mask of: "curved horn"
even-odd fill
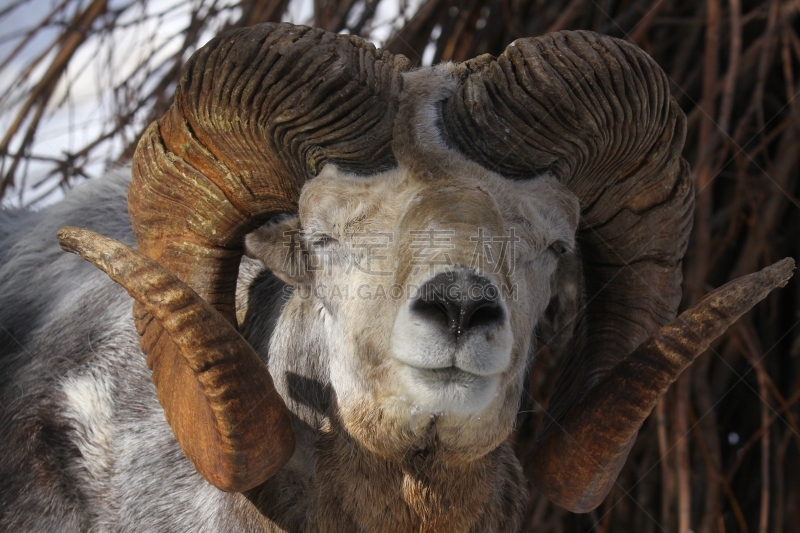
[[[586,32],[565,32],[516,41],[499,57],[482,56],[457,66],[464,83],[455,95],[443,103],[443,125],[449,143],[480,164],[512,179],[530,178],[549,170],[579,197],[582,212],[578,238],[583,255],[587,305],[582,316],[582,345],[575,345],[567,357],[548,410],[552,418],[545,423],[536,440],[544,443],[569,412],[614,366],[661,327],[674,318],[681,296],[681,264],[692,223],[693,191],[686,163],[680,156],[685,134],[685,117],[670,96],[666,76],[647,54],[626,42]],[[586,510],[581,494],[595,490],[588,479],[577,479],[567,494],[564,487],[541,477],[557,471],[541,469],[543,462],[570,469],[571,460],[581,456],[584,444],[564,437],[555,446],[537,447],[525,467],[528,473],[549,498],[573,510]],[[597,463],[614,465],[614,479],[627,454],[608,447]],[[643,419],[635,422],[626,446],[631,444]]]
[[[133,158],[133,178],[128,194],[129,208],[139,250],[172,272],[235,325],[234,294],[244,235],[275,214],[295,211],[300,188],[328,160],[351,172],[373,173],[394,165],[390,145],[394,97],[399,89],[399,71],[410,68],[407,59],[380,52],[360,39],[287,24],[267,24],[222,34],[193,55],[186,66],[171,111],[147,129]],[[289,431],[267,437],[276,444],[229,435],[231,420],[252,425],[237,432],[242,435],[263,435],[260,419],[275,416],[256,396],[230,403],[228,391],[245,385],[238,382],[203,384],[171,339],[140,304],[136,304],[137,327],[162,407],[180,445],[199,473],[220,489],[241,491],[262,483],[290,458],[292,437]],[[243,471],[236,465],[260,463],[272,465]]]
[[[659,399],[693,361],[734,322],[777,287],[783,287],[792,276],[796,265],[790,257],[762,270],[739,278],[717,289],[647,340],[620,362],[567,413],[558,427],[539,441],[535,453],[538,459],[529,469],[536,469],[536,485],[556,503],[575,512],[587,512],[601,503],[612,487],[643,422],[649,415]]]
[[[221,431],[203,433],[202,463],[221,467],[221,478],[217,470],[208,473],[211,478],[233,490],[242,490],[236,484],[241,478],[268,477],[280,469],[293,452],[295,444],[290,413],[275,388],[268,370],[233,325],[192,290],[159,264],[125,245],[87,230],[69,227],[59,229],[58,239],[62,248],[94,264],[127,290],[132,297],[163,327],[177,348],[199,386],[198,392],[215,395],[215,400],[193,414],[192,423],[208,429],[222,424]],[[255,458],[237,453],[237,449],[264,446],[264,440],[274,435],[282,436],[269,444],[269,452]],[[232,413],[243,414],[243,418],[231,417]],[[254,410],[256,404],[263,407]]]

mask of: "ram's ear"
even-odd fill
[[[310,282],[313,273],[309,270],[309,251],[302,236],[302,230],[299,217],[295,215],[285,215],[274,219],[246,236],[245,241],[245,254],[249,257],[263,261],[276,277],[288,284],[295,286],[301,284]]]
[[[559,265],[551,283],[551,299],[547,308],[539,320],[537,327],[537,336],[539,340],[539,347],[547,345],[551,352],[557,356],[563,353],[573,336],[577,325],[583,296],[582,267],[580,256],[577,251],[565,254],[559,260]]]

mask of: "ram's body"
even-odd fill
[[[0,531],[269,531],[268,523],[241,494],[221,492],[201,478],[183,454],[166,421],[141,350],[131,314],[132,301],[122,288],[88,263],[60,249],[54,235],[65,223],[90,228],[126,243],[133,243],[125,196],[130,179],[130,169],[121,169],[108,178],[79,186],[60,203],[43,211],[0,211],[2,261],[0,269],[0,413]],[[239,283],[242,306],[250,299],[247,338],[254,346],[266,348],[285,295],[282,284],[257,262],[244,260]],[[287,472],[281,475],[282,491],[272,502],[278,504],[291,498],[291,507],[280,512],[296,521],[291,529],[304,531],[307,507],[314,500],[301,474],[286,481]],[[296,395],[309,398],[314,395],[312,376],[294,384]],[[262,497],[270,501],[270,487],[264,487]],[[272,364],[281,364],[275,351]]]
[[[229,520],[219,520],[233,504],[234,496],[214,489],[193,471],[167,425],[139,347],[131,313],[131,301],[123,289],[88,263],[61,251],[53,235],[65,222],[91,228],[130,243],[133,239],[124,198],[129,176],[124,171],[113,178],[79,187],[58,205],[36,213],[0,211],[3,257],[0,271],[0,428],[0,531],[94,531],[115,530],[138,531],[207,531],[242,530]]]

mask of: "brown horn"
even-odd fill
[[[538,434],[537,442],[552,442],[550,435],[574,407],[611,369],[651,335],[674,318],[681,296],[681,264],[692,223],[693,191],[686,162],[679,156],[685,137],[685,117],[670,96],[666,76],[648,55],[629,43],[587,32],[562,32],[537,38],[517,40],[497,59],[485,55],[457,66],[463,81],[457,93],[443,104],[443,125],[448,142],[480,164],[512,179],[528,179],[549,170],[573,191],[582,203],[579,237],[588,302],[578,329],[584,333],[566,358],[548,410],[551,415]],[[528,473],[551,499],[566,505],[572,494],[594,489],[576,485],[570,494],[559,493],[560,485],[541,479],[540,466],[551,461],[567,469],[560,457],[545,454],[540,446],[525,466]],[[561,449],[548,445],[547,450],[571,457],[579,454],[583,444],[560,438]],[[623,462],[610,448],[608,454]]]
[[[534,471],[536,485],[557,504],[574,512],[587,512],[599,505],[611,489],[644,420],[648,417],[658,400],[696,358],[734,322],[777,287],[783,287],[792,276],[795,266],[794,260],[787,258],[756,273],[736,279],[710,293],[695,306],[681,314],[675,321],[661,329],[620,362],[569,411],[559,426],[538,443],[529,470]]]
[[[290,413],[274,386],[268,370],[234,326],[192,290],[159,264],[125,245],[87,230],[64,226],[57,234],[62,249],[76,254],[95,265],[124,287],[165,330],[179,351],[197,383],[197,393],[214,396],[214,400],[192,414],[191,422],[205,429],[197,431],[204,446],[193,449],[197,463],[216,466],[204,474],[213,484],[232,490],[245,490],[250,479],[271,477],[291,457],[295,445]],[[269,452],[252,457],[237,451],[259,447]],[[219,431],[207,431],[220,425]],[[244,414],[242,419],[230,414]]]
[[[162,265],[193,289],[231,323],[235,325],[234,294],[244,235],[275,214],[295,211],[300,187],[329,161],[350,172],[373,173],[395,165],[390,146],[394,98],[399,89],[399,72],[410,68],[406,58],[377,52],[373,46],[357,38],[286,24],[266,24],[220,35],[194,54],[186,66],[171,111],[147,129],[133,158],[133,178],[128,195],[131,219],[140,251]],[[237,373],[239,381],[203,384],[170,337],[140,304],[136,304],[137,327],[162,407],[180,445],[200,474],[220,489],[241,491],[262,483],[290,457],[292,433],[269,434],[270,443],[229,434],[233,420],[250,425],[246,430],[236,426],[238,434],[265,435],[261,419],[275,416],[257,395],[228,400],[237,389],[248,391],[246,374]],[[237,466],[261,463],[273,465],[242,472]]]

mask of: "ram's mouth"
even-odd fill
[[[467,386],[474,384],[483,377],[466,371],[454,366],[430,369],[426,368],[414,368],[421,379],[428,380],[436,384],[449,384]]]
[[[479,375],[464,370],[456,366],[440,368],[422,368],[403,364],[400,371],[410,403],[416,408],[435,413],[462,415],[474,415],[486,408],[496,394],[500,383],[500,375]]]

